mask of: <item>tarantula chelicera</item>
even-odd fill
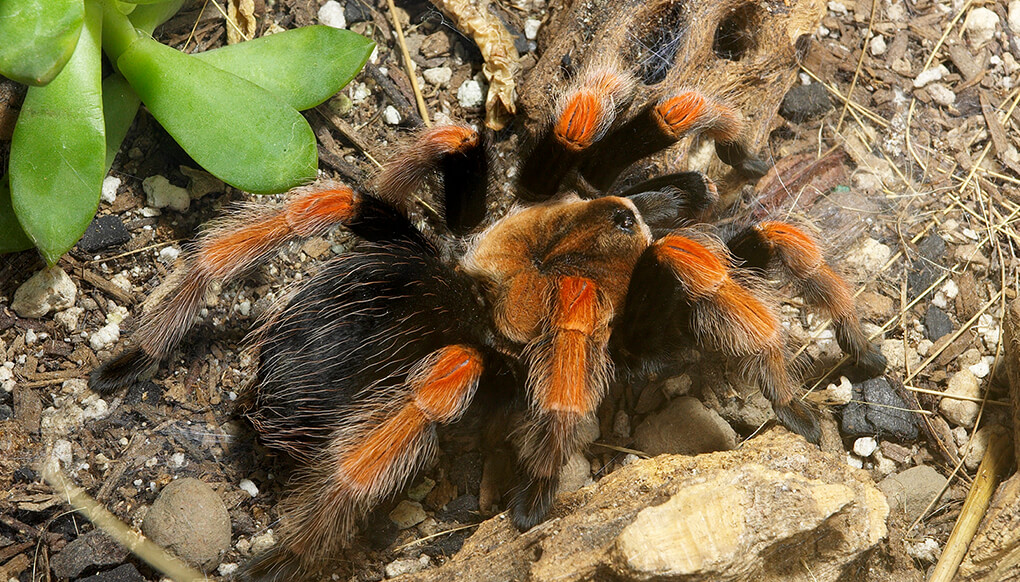
[[[325,181],[298,190],[279,209],[251,206],[211,227],[197,243],[181,283],[135,332],[133,347],[98,368],[90,380],[103,393],[128,385],[167,355],[191,325],[209,283],[232,278],[271,256],[283,243],[343,226],[361,239],[352,250],[331,260],[265,321],[257,335],[260,364],[242,409],[267,444],[290,454],[302,465],[283,504],[284,519],[277,548],[248,566],[248,575],[258,579],[292,579],[314,571],[316,564],[349,541],[359,517],[406,484],[434,453],[436,425],[456,422],[484,391],[517,419],[509,440],[515,446],[518,480],[509,512],[522,530],[541,522],[551,506],[563,463],[582,446],[578,426],[594,414],[611,380],[650,373],[675,361],[678,347],[693,344],[742,361],[748,377],[762,389],[783,424],[817,443],[820,432],[813,413],[799,398],[782,326],[761,274],[768,268],[785,275],[809,305],[831,318],[840,347],[860,364],[877,372],[886,362],[861,332],[851,291],[806,230],[780,221],[759,222],[722,239],[707,223],[718,195],[712,182],[698,172],[675,173],[626,187],[617,185],[619,175],[634,162],[698,131],[713,137],[721,160],[750,176],[763,169],[742,143],[740,115],[698,91],[679,91],[625,115],[636,83],[614,67],[594,66],[576,76],[544,132],[536,138],[517,175],[518,204],[504,216],[485,222],[491,162],[481,135],[467,126],[445,126],[426,130],[386,168],[372,193]],[[425,187],[436,193],[449,235],[426,234],[407,219],[406,203]]]

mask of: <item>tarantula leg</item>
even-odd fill
[[[728,242],[729,250],[747,266],[764,270],[770,265],[778,263],[808,304],[830,318],[835,328],[837,341],[843,351],[870,374],[877,375],[885,369],[886,360],[876,346],[869,342],[862,329],[856,312],[853,295],[848,285],[825,260],[822,250],[814,238],[804,230],[783,222],[768,221],[743,229]]]
[[[467,345],[451,345],[438,349],[417,363],[407,376],[401,396],[385,401],[378,397],[370,399],[352,413],[348,424],[338,429],[320,455],[296,479],[296,490],[284,501],[281,513],[286,516],[281,531],[281,542],[269,555],[258,558],[244,575],[259,580],[284,580],[313,574],[315,569],[350,541],[355,524],[375,504],[404,485],[431,456],[435,448],[434,425],[454,422],[460,418],[470,405],[483,371],[483,358],[477,350]],[[285,572],[281,579],[273,572]]]
[[[560,278],[555,291],[554,306],[547,331],[528,346],[530,365],[528,391],[532,406],[528,420],[515,435],[521,467],[527,480],[515,492],[512,515],[515,525],[523,531],[543,520],[552,503],[562,465],[587,443],[581,442],[578,429],[581,422],[593,416],[605,393],[612,367],[606,349],[612,308],[594,282],[586,278],[565,276]]]
[[[738,143],[743,124],[734,110],[695,91],[686,91],[646,106],[633,118],[604,137],[579,167],[580,174],[595,189],[606,192],[626,168],[643,158],[672,145],[687,134],[703,132],[715,139],[723,161],[735,167],[754,167],[746,148]]]
[[[652,229],[653,235],[660,236],[667,234],[663,230],[672,230],[689,221],[703,222],[705,217],[711,212],[719,198],[715,184],[701,172],[691,171],[660,176],[635,185],[616,195],[629,198],[637,207],[643,219]]]
[[[703,345],[733,357],[743,358],[747,376],[759,386],[783,424],[816,444],[821,435],[813,412],[796,396],[797,388],[789,372],[785,337],[774,307],[767,302],[763,295],[731,269],[729,254],[719,241],[695,231],[680,230],[657,241],[643,254],[634,271],[618,333],[624,350],[638,354],[659,352],[659,357],[668,357],[669,347],[689,332]]]
[[[187,270],[181,282],[145,320],[135,333],[133,346],[95,369],[90,378],[90,387],[104,394],[130,385],[144,372],[168,354],[191,326],[195,315],[201,307],[206,290],[214,280],[230,280],[268,258],[285,242],[322,233],[337,224],[358,222],[363,198],[346,186],[328,182],[299,189],[281,208],[271,208],[260,205],[246,205],[236,214],[219,222],[202,235],[195,250],[187,259]],[[367,229],[371,221],[360,220]]]
[[[610,65],[592,67],[578,77],[576,83],[559,101],[553,124],[541,135],[523,163],[520,180],[522,198],[532,201],[543,201],[555,194],[561,182],[588,150],[606,134],[618,115],[630,102],[635,84],[633,77],[620,73],[618,67]]]
[[[399,206],[406,204],[423,185],[438,176],[441,182],[437,190],[441,193],[445,223],[454,234],[463,235],[479,224],[485,216],[488,185],[488,151],[480,134],[470,127],[458,125],[436,126],[421,132],[414,143],[393,158],[379,178],[378,191],[381,197]]]

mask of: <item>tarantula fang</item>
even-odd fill
[[[849,287],[826,260],[818,243],[802,228],[776,220],[753,224],[724,239],[704,225],[718,196],[713,183],[697,171],[671,174],[636,184],[621,183],[620,175],[633,163],[695,131],[711,135],[722,160],[748,175],[760,175],[763,166],[742,143],[739,114],[697,91],[678,91],[626,115],[636,82],[614,68],[592,67],[561,98],[555,117],[535,140],[520,168],[516,189],[524,203],[484,226],[491,177],[484,137],[466,126],[427,129],[385,169],[373,194],[326,181],[299,189],[279,208],[249,205],[213,225],[198,239],[178,288],[144,319],[129,349],[93,371],[90,385],[100,393],[122,388],[167,356],[189,328],[212,280],[229,280],[269,258],[284,243],[343,226],[361,239],[352,250],[329,261],[262,324],[256,335],[260,364],[241,407],[268,446],[287,452],[301,465],[283,502],[279,545],[245,567],[245,577],[261,581],[306,578],[350,541],[359,519],[372,507],[404,486],[435,452],[436,426],[458,421],[474,400],[512,415],[519,481],[510,508],[514,523],[523,530],[540,522],[550,509],[563,463],[583,446],[578,426],[593,416],[611,381],[654,372],[676,360],[677,348],[693,344],[741,360],[749,378],[760,386],[783,424],[816,443],[820,432],[813,413],[799,397],[780,320],[760,273],[771,268],[792,283],[808,305],[831,318],[840,347],[867,370],[878,373],[886,362],[861,331]],[[437,198],[451,236],[424,231],[408,220],[407,202],[422,192]]]

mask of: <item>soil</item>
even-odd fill
[[[820,233],[844,260],[847,273],[858,288],[861,311],[890,360],[891,383],[921,429],[914,438],[879,436],[881,456],[852,454],[857,436],[845,432],[825,445],[871,472],[876,480],[915,465],[930,465],[952,480],[948,493],[923,516],[893,514],[891,538],[872,559],[895,565],[896,579],[915,579],[931,566],[933,557],[916,548],[944,545],[976,467],[968,465],[953,473],[975,428],[947,423],[937,396],[963,371],[975,375],[989,398],[977,426],[1009,425],[1004,389],[992,380],[1003,304],[1016,297],[1020,168],[1020,110],[1015,109],[1020,68],[1020,30],[1011,30],[1004,3],[985,3],[999,19],[992,38],[978,46],[960,2],[833,1],[803,59],[800,82],[775,120],[764,153],[775,169],[748,194],[762,201],[775,194],[788,201],[770,205],[840,230]],[[261,446],[232,405],[252,375],[252,354],[244,349],[245,334],[277,298],[350,242],[343,232],[290,246],[273,262],[206,298],[208,307],[182,347],[149,379],[97,406],[81,382],[98,362],[116,352],[124,340],[93,349],[92,337],[125,307],[130,314],[119,325],[125,339],[144,303],[175,270],[175,259],[204,223],[247,195],[226,187],[193,201],[187,213],[147,208],[142,179],[158,174],[183,187],[194,163],[144,111],[129,134],[111,174],[121,180],[115,201],[101,203],[99,216],[117,216],[130,239],[99,250],[74,249],[58,263],[76,284],[80,319],[69,327],[51,314],[38,319],[19,318],[9,307],[16,289],[45,264],[34,251],[0,257],[0,365],[10,361],[15,381],[0,393],[0,572],[19,581],[60,579],[53,558],[93,526],[69,509],[39,478],[36,464],[49,451],[71,449],[65,469],[74,481],[131,527],[138,527],[157,495],[173,478],[195,477],[211,485],[227,505],[233,538],[214,575],[227,574],[270,537],[289,468],[282,458]],[[355,548],[337,562],[335,579],[368,581],[442,561],[456,552],[476,524],[499,509],[500,487],[471,424],[443,435],[443,454],[414,481],[426,519],[401,530],[389,514],[409,497],[404,492],[372,513]],[[385,4],[347,0],[347,27],[378,42],[378,54],[340,97],[306,114],[320,140],[321,169],[351,183],[363,183],[377,171],[370,160],[382,160],[420,124]],[[485,112],[458,102],[458,89],[481,73],[481,53],[427,2],[397,2],[410,52],[420,71],[448,66],[450,80],[421,86],[434,121],[461,120],[480,125]],[[586,454],[595,480],[622,464],[633,441],[619,425],[637,426],[663,402],[658,381],[653,387],[617,387],[600,410],[602,442]],[[853,372],[837,367],[819,321],[803,314],[799,300],[785,301],[793,346],[807,363],[807,385],[823,389]],[[200,2],[187,7],[156,33],[161,42],[192,52],[222,45],[227,33],[220,13]],[[688,390],[722,413],[734,396],[752,399],[729,367],[689,374]],[[547,22],[555,8],[540,0],[513,0],[500,11],[517,34],[525,68],[535,63],[543,45],[523,38],[526,20]],[[262,32],[271,22],[285,28],[318,23],[319,0],[258,1],[255,8]],[[93,564],[72,575],[79,579],[130,563],[149,581],[160,576],[131,556]],[[8,140],[4,121],[17,106],[19,88],[0,78],[0,140]],[[497,135],[501,154],[514,155],[507,132]],[[389,124],[387,106],[396,109],[400,122]],[[756,426],[736,426],[743,438]],[[257,493],[240,488],[249,479]],[[0,141],[3,162],[9,143]]]

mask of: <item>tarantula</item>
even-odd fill
[[[281,244],[341,225],[361,239],[352,250],[331,260],[266,320],[257,334],[259,369],[242,408],[266,444],[289,453],[301,466],[284,501],[280,544],[247,567],[248,577],[280,581],[309,575],[324,558],[349,542],[358,520],[375,505],[404,486],[435,452],[435,426],[456,422],[483,391],[517,419],[509,440],[515,447],[519,482],[509,509],[514,523],[524,530],[542,521],[552,504],[562,464],[582,446],[578,426],[594,415],[611,381],[652,372],[675,361],[678,347],[694,344],[742,361],[748,376],[766,395],[782,423],[815,443],[820,437],[814,414],[798,397],[781,324],[761,273],[771,268],[786,275],[808,304],[832,319],[840,348],[870,371],[882,370],[886,362],[862,332],[849,287],[826,260],[818,243],[802,228],[776,220],[753,224],[722,240],[707,223],[718,195],[712,182],[699,172],[672,173],[626,188],[616,183],[627,166],[695,131],[713,137],[721,160],[751,176],[764,169],[741,142],[741,118],[733,109],[696,91],[678,91],[625,116],[636,84],[632,76],[613,67],[594,66],[579,74],[560,99],[553,119],[535,140],[517,175],[519,205],[485,226],[491,162],[482,134],[460,125],[427,129],[385,169],[373,194],[326,180],[298,190],[278,209],[250,206],[214,225],[198,240],[181,283],[135,332],[133,347],[93,371],[90,384],[101,393],[127,386],[169,353],[192,324],[210,282],[232,278],[271,257]],[[435,191],[450,235],[427,234],[407,218],[407,202],[423,189]]]

